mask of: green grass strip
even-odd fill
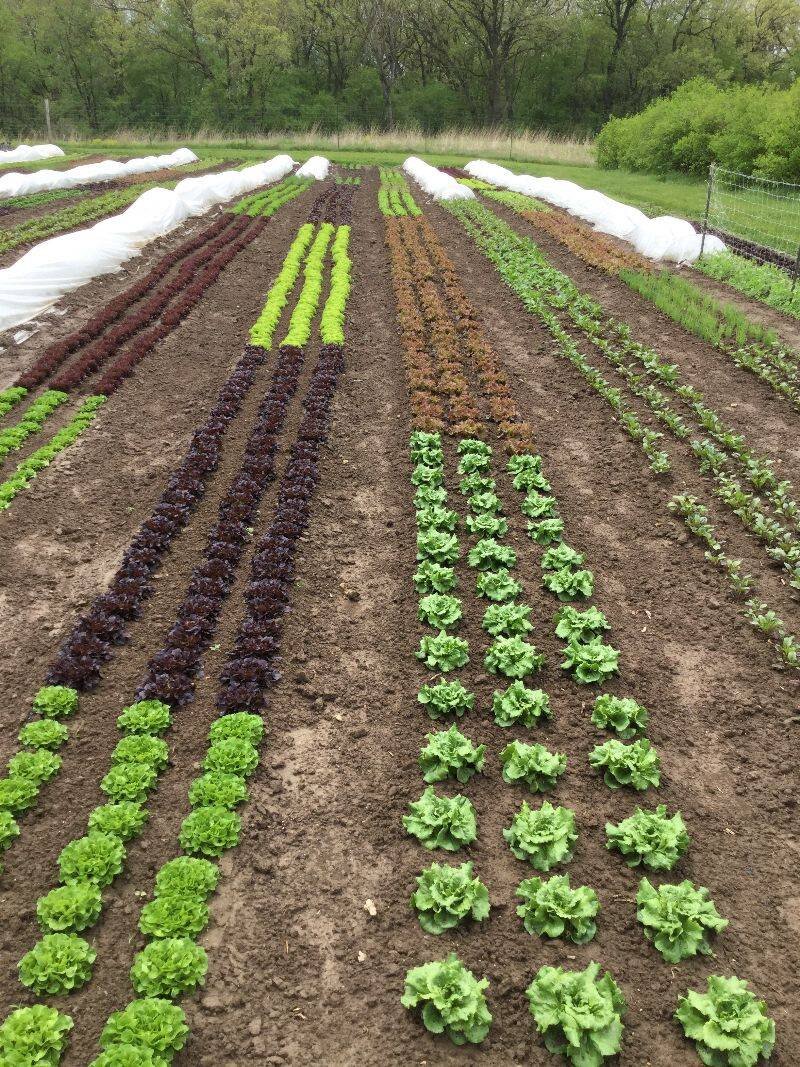
[[[283,345],[301,347],[307,343],[311,334],[312,323],[318,307],[323,287],[324,261],[329,244],[335,228],[332,223],[323,223],[316,236],[307,257],[304,267],[304,282],[291,317],[288,331],[282,342]]]
[[[0,461],[10,452],[19,449],[26,440],[40,429],[51,413],[68,399],[68,393],[56,390],[47,390],[33,402],[17,424],[0,432]]]
[[[313,223],[305,223],[300,228],[285,258],[280,272],[270,290],[262,312],[250,331],[250,344],[267,349],[271,348],[275,331],[280,321],[281,316],[300,273],[305,256],[312,239],[315,228]]]
[[[348,254],[350,231],[350,225],[338,226],[331,248],[333,264],[330,275],[330,291],[322,312],[320,322],[320,333],[323,343],[344,344],[344,323],[345,309],[351,288],[351,270],[352,262]]]
[[[28,391],[25,387],[17,386],[11,386],[3,390],[0,390],[0,418],[2,418],[11,410],[26,396]]]
[[[745,295],[800,320],[800,281],[792,292],[792,279],[783,269],[771,264],[757,264],[730,251],[702,257],[694,265],[695,269],[709,277],[725,283]]]
[[[15,497],[64,450],[72,444],[93,421],[99,408],[106,400],[106,396],[91,396],[82,402],[77,412],[69,423],[54,435],[48,443],[33,453],[19,464],[10,478],[0,484],[0,510],[7,509]]]

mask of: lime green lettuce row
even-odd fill
[[[68,394],[58,390],[47,390],[33,402],[17,424],[0,432],[0,459],[4,458],[9,452],[19,449],[24,442],[41,428],[49,415],[68,399]]]
[[[331,248],[333,264],[330,275],[330,292],[322,312],[320,324],[320,332],[323,343],[344,344],[344,316],[351,285],[351,270],[352,262],[348,255],[350,232],[350,225],[338,226]]]
[[[250,341],[253,345],[267,349],[271,348],[275,331],[280,321],[281,316],[300,273],[302,265],[313,236],[315,228],[311,222],[301,226],[286,256],[280,271],[271,287],[262,312],[250,331]]]
[[[332,223],[322,223],[309,252],[304,267],[304,282],[289,323],[289,329],[281,344],[301,348],[307,343],[311,335],[312,324],[319,304],[323,286],[325,257],[335,228]]]
[[[0,391],[0,418],[2,418],[26,396],[28,391],[25,387],[17,386],[11,386]]]
[[[0,510],[7,509],[15,497],[44,469],[64,450],[78,438],[94,419],[100,406],[106,401],[106,396],[91,396],[82,402],[77,412],[69,423],[54,435],[51,440],[20,463],[10,478],[0,484]]]

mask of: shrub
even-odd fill
[[[231,810],[248,799],[248,791],[245,779],[238,775],[220,772],[209,772],[196,779],[192,784],[189,791],[189,801],[192,808],[217,805]]]
[[[418,801],[410,803],[409,810],[410,814],[403,817],[403,823],[408,833],[416,837],[428,850],[440,847],[448,851],[456,851],[464,845],[470,844],[476,838],[476,822],[474,809],[468,798],[459,795],[452,798],[437,796],[433,786],[429,786]]]
[[[536,647],[518,637],[496,638],[485,654],[484,661],[487,670],[495,674],[499,673],[511,678],[519,680],[541,668],[546,661],[545,656],[537,652]]]
[[[402,1006],[411,1009],[422,1006],[422,1020],[426,1028],[434,1034],[446,1034],[454,1044],[479,1043],[487,1036],[492,1019],[483,991],[488,987],[488,979],[476,980],[473,974],[460,962],[455,954],[450,954],[446,959],[427,963],[407,971],[405,989],[401,999]]]
[[[6,811],[17,814],[27,810],[34,803],[39,791],[39,785],[33,780],[21,777],[10,777],[5,779],[0,778],[0,810]]]
[[[33,699],[33,710],[44,718],[57,718],[68,717],[76,711],[78,706],[78,692],[74,689],[59,685],[41,687]]]
[[[45,932],[58,933],[78,933],[93,925],[101,915],[102,903],[101,889],[94,883],[77,881],[52,890],[37,901],[37,917],[40,926]]]
[[[35,946],[22,957],[18,965],[19,978],[22,984],[39,994],[61,995],[83,986],[89,981],[96,956],[96,952],[86,941],[74,934],[53,933],[45,934]]]
[[[417,593],[427,593],[431,592],[444,593],[455,588],[457,584],[456,574],[453,568],[435,562],[431,560],[423,560],[419,565],[413,579]]]
[[[566,604],[555,614],[556,628],[556,635],[563,640],[583,642],[596,637],[603,631],[610,629],[605,615],[592,605],[583,612]]]
[[[512,851],[517,858],[528,862],[538,870],[549,871],[555,864],[569,862],[572,858],[574,845],[577,839],[574,816],[571,810],[561,807],[554,807],[546,800],[539,809],[533,810],[524,800],[521,808],[515,815],[509,828],[502,832]]]
[[[257,766],[259,759],[258,750],[249,741],[236,737],[230,737],[221,741],[215,742],[210,745],[202,765],[206,771],[215,772],[246,777],[253,773]]]
[[[603,641],[599,636],[586,641],[570,640],[565,650],[565,658],[561,664],[562,668],[571,673],[576,681],[582,684],[590,684],[599,682],[618,671],[619,651]]]
[[[39,749],[54,749],[59,747],[68,739],[68,731],[66,726],[54,719],[42,719],[27,724],[22,728],[19,734],[20,743],[29,747]]]
[[[158,871],[155,882],[155,897],[173,895],[205,899],[213,893],[217,885],[219,877],[218,867],[209,860],[198,858],[181,856],[167,862]]]
[[[542,966],[526,992],[531,1012],[549,1052],[563,1056],[577,1067],[598,1067],[604,1059],[613,1056],[620,1051],[623,1029],[621,1017],[626,1008],[625,1000],[609,972],[598,980],[599,965],[593,962],[582,971],[566,971],[558,967]]]
[[[417,888],[411,898],[412,905],[416,909],[421,927],[425,932],[438,935],[457,926],[469,917],[479,922],[488,917],[490,908],[488,892],[484,884],[472,875],[473,865],[468,862],[455,867],[432,863],[417,879]]]
[[[425,636],[421,638],[419,650],[416,654],[418,659],[422,660],[429,669],[446,673],[464,666],[469,661],[468,646],[466,640],[441,632],[435,636]]]
[[[136,837],[143,827],[148,817],[147,811],[139,804],[127,801],[100,805],[89,814],[88,829],[114,835],[124,842],[128,841]]]
[[[474,773],[483,770],[485,746],[481,745],[477,747],[453,725],[449,730],[426,735],[427,746],[420,753],[419,762],[426,783],[434,783],[454,776],[461,784],[468,782]]]
[[[522,681],[514,681],[503,692],[495,691],[493,698],[493,710],[495,723],[500,726],[508,727],[517,724],[527,727],[532,727],[538,724],[541,719],[553,717],[549,697],[543,690],[528,689]]]
[[[439,630],[444,630],[455,625],[462,617],[461,600],[454,596],[433,593],[423,597],[420,601],[418,611],[419,620]]]
[[[653,812],[637,808],[636,812],[618,824],[606,823],[607,849],[617,850],[624,856],[628,866],[634,867],[641,864],[655,871],[670,871],[687,850],[690,840],[680,811],[671,817],[667,816],[667,807],[659,804]]]
[[[708,939],[709,932],[721,932],[729,923],[719,915],[712,901],[708,899],[708,890],[703,887],[696,888],[690,880],[685,880],[675,885],[664,884],[656,888],[646,878],[642,878],[637,895],[637,917],[644,927],[646,936],[650,939],[665,961],[675,963],[699,953],[712,954]]]
[[[543,574],[542,581],[543,586],[558,597],[560,601],[565,602],[581,598],[587,598],[592,596],[594,589],[594,580],[591,571],[584,569],[574,570],[567,567],[556,571]]]
[[[752,1067],[761,1059],[769,1060],[775,1041],[775,1023],[766,1014],[766,1002],[757,1000],[745,981],[737,977],[708,976],[706,994],[690,990],[679,999],[675,1017],[682,1026],[686,1037],[695,1042],[696,1050],[703,1063],[717,1067]]]
[[[131,984],[137,993],[147,997],[162,997],[174,998],[192,991],[204,983],[208,964],[205,950],[188,937],[169,937],[152,941],[135,957],[130,973]]]
[[[495,602],[502,602],[514,600],[522,591],[520,583],[515,580],[507,569],[501,568],[494,571],[485,571],[478,574],[476,585],[477,594]]]
[[[467,690],[460,681],[441,681],[435,685],[422,685],[417,698],[426,708],[431,719],[437,719],[449,714],[455,714],[457,718],[463,716],[464,712],[473,708],[475,701],[475,695]]]
[[[126,707],[117,719],[117,725],[120,730],[129,734],[157,734],[162,733],[168,729],[171,723],[171,708],[160,700],[143,700]]]
[[[643,739],[627,744],[616,739],[612,739],[594,748],[589,757],[590,764],[595,768],[604,770],[604,783],[613,790],[626,785],[638,790],[644,790],[651,786],[657,787],[660,782],[660,762],[656,751],[652,749],[649,740]]]
[[[209,919],[209,910],[204,901],[195,896],[181,896],[173,894],[160,895],[143,906],[139,921],[139,928],[142,933],[151,938],[186,937],[194,937],[204,929]]]
[[[526,783],[531,793],[543,792],[554,788],[558,778],[566,769],[567,759],[565,755],[550,752],[546,747],[540,744],[524,744],[516,739],[503,749],[499,756],[504,780],[511,785],[520,782]]]
[[[494,637],[507,636],[521,636],[533,629],[532,625],[529,620],[531,610],[526,604],[506,603],[504,604],[491,604],[486,610],[482,624],[483,628]]]
[[[146,734],[132,734],[122,738],[111,752],[111,764],[144,764],[156,770],[160,770],[167,766],[169,755],[167,743],[160,738]]]
[[[82,837],[69,842],[62,850],[58,860],[62,881],[67,884],[87,881],[92,882],[102,889],[106,886],[121,872],[125,856],[124,844],[114,835],[93,831]]]
[[[212,744],[234,737],[248,742],[255,747],[263,740],[264,726],[262,716],[246,712],[236,712],[221,717],[212,724],[209,734],[209,739]]]
[[[146,799],[148,791],[152,788],[157,778],[157,771],[151,766],[146,764],[130,763],[114,765],[101,781],[100,786],[101,790],[114,801],[141,803]]]
[[[36,784],[37,786],[53,778],[63,764],[60,756],[46,749],[36,749],[36,750],[19,752],[8,761],[8,768],[11,778],[24,778]]]
[[[195,809],[182,822],[179,837],[181,847],[189,854],[199,854],[203,856],[218,857],[226,850],[235,846],[238,842],[241,829],[241,820],[237,814],[220,805]]]
[[[40,1004],[31,1006],[15,1008],[0,1025],[0,1053],[10,1067],[57,1067],[66,1048],[69,1032],[73,1026],[72,1019],[53,1008]]]
[[[629,739],[635,736],[637,732],[646,730],[649,716],[647,709],[630,698],[620,698],[607,694],[602,694],[597,697],[594,703],[591,719],[592,723],[602,729],[613,729],[621,739]]]
[[[518,887],[516,893],[523,901],[516,909],[528,933],[554,938],[563,937],[577,944],[583,944],[593,939],[596,932],[596,918],[600,905],[595,891],[586,886],[571,889],[569,875],[557,875],[545,880],[535,877],[524,880]]]
[[[185,1045],[189,1032],[182,1009],[166,1000],[157,998],[146,998],[133,1001],[122,1010],[112,1013],[100,1036],[100,1045],[107,1050],[122,1044],[130,1044],[151,1049],[156,1054],[168,1060]]]

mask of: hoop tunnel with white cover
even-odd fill
[[[55,145],[49,144],[31,146],[20,143],[15,149],[0,151],[0,165],[17,162],[28,162],[65,155],[62,149]]]
[[[284,154],[238,171],[230,171],[182,179],[173,190],[154,188],[140,195],[127,210],[87,228],[47,240],[37,245],[11,266],[0,271],[0,331],[22,324],[53,305],[61,296],[98,276],[118,270],[124,262],[138,254],[147,243],[169,232],[190,217],[202,215],[212,207],[284,178],[296,164],[289,155]]]
[[[470,175],[493,185],[543,200],[589,223],[598,231],[630,243],[640,255],[658,262],[692,263],[700,256],[702,235],[686,220],[670,216],[663,216],[651,219],[638,209],[617,201],[596,190],[587,190],[573,182],[546,177],[518,175],[503,167],[481,160],[474,160],[463,168]],[[709,235],[705,239],[704,254],[725,251],[726,247],[719,238]]]
[[[0,175],[0,199],[59,189],[68,189],[92,182],[110,181],[127,176],[181,166],[197,161],[198,157],[189,148],[181,148],[171,153],[158,156],[139,157],[122,162],[111,160],[77,166],[63,171],[45,169],[29,173],[12,172]]]
[[[463,185],[451,176],[441,171],[417,157],[410,156],[403,164],[403,170],[428,194],[437,200],[472,199],[475,194],[471,189]]]

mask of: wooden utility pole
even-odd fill
[[[52,140],[52,134],[50,112],[50,103],[49,98],[45,97],[44,101],[45,119],[48,139]]]

